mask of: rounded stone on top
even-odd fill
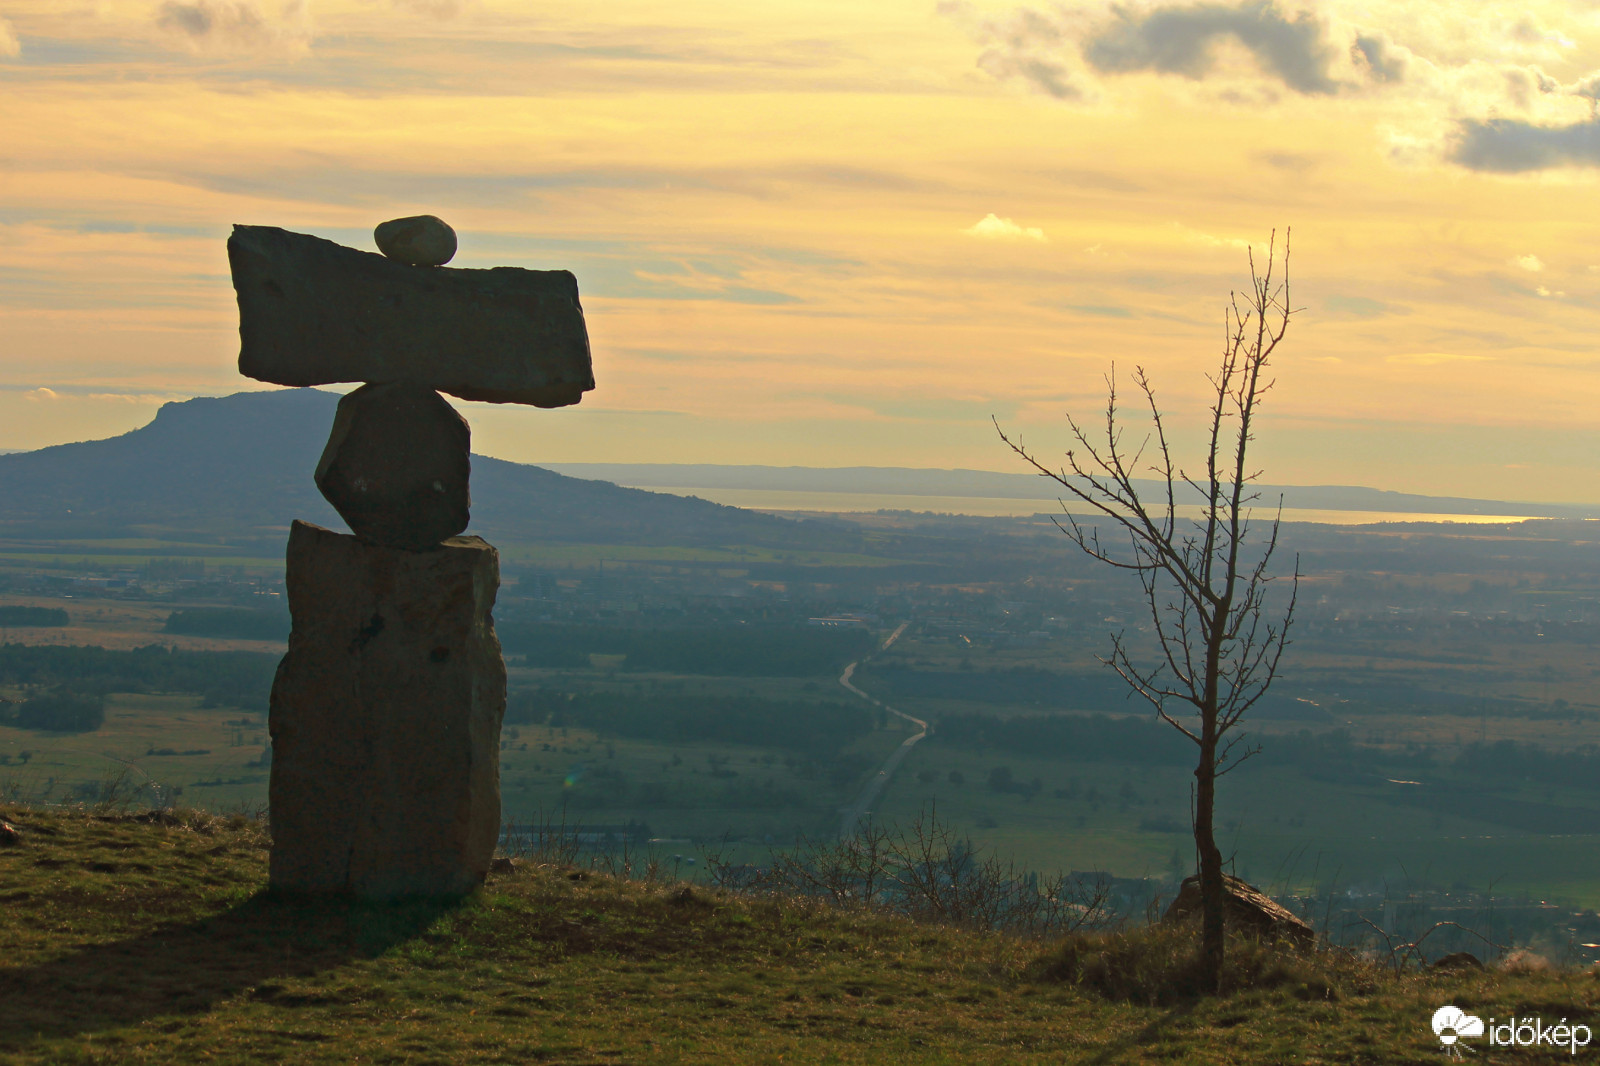
[[[470,515],[470,430],[465,420],[434,390],[418,383],[400,381],[366,384],[340,399],[331,434],[314,476],[320,490],[358,537],[370,543],[416,551],[430,549],[467,528]]]
[[[455,230],[434,215],[418,215],[390,220],[379,224],[374,231],[375,242],[384,256],[409,264],[420,266],[440,266],[450,261],[456,253],[458,245]]]

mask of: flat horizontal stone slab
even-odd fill
[[[312,236],[272,227],[238,225],[227,242],[240,316],[240,373],[252,378],[292,387],[341,382],[414,381],[464,399],[554,407],[575,404],[594,384],[591,355],[576,280],[570,272],[501,267],[478,269],[415,266]]]
[[[286,582],[294,629],[271,689],[269,723],[273,747],[269,793],[272,833],[269,880],[276,890],[348,894],[371,899],[462,894],[482,882],[500,835],[499,738],[507,677],[490,614],[498,585],[498,553],[478,537],[451,538],[434,551],[416,552],[368,544],[356,538],[296,520],[288,544]]]

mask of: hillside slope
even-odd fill
[[[1168,961],[1130,937],[1077,942],[1090,953],[1077,981],[1065,980],[1063,947],[831,909],[805,900],[744,898],[668,880],[627,881],[577,868],[521,863],[460,904],[423,901],[384,906],[276,897],[263,891],[267,839],[259,823],[189,814],[46,811],[0,805],[0,817],[21,829],[20,843],[0,848],[0,1003],[0,1061],[11,1063],[549,1062],[838,1063],[1435,1063],[1442,1049],[1427,1023],[1440,1004],[1456,1003],[1484,1016],[1593,1022],[1600,1000],[1600,981],[1578,974],[1437,973],[1396,978],[1327,954],[1306,960],[1242,950],[1236,990],[1214,999],[1127,995],[1156,985],[1118,952],[1159,971]],[[1517,1063],[1575,1061],[1564,1049],[1516,1050]],[[1106,978],[1107,967],[1128,973],[1126,988]]]

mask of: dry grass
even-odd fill
[[[1600,984],[1590,975],[1550,973],[1391,976],[1347,958],[1279,955],[1271,948],[1239,949],[1226,996],[1194,999],[1181,987],[1186,948],[1181,933],[1093,934],[1051,944],[929,925],[782,896],[752,898],[665,881],[624,880],[576,868],[521,862],[466,900],[373,905],[346,900],[288,898],[264,892],[267,837],[251,818],[12,808],[0,811],[23,835],[0,855],[0,1062],[431,1062],[694,1063],[1438,1062],[1427,1020],[1436,1006],[1451,1001],[1485,1014],[1540,1013],[1548,1019],[1595,1020]],[[1554,1056],[1518,1051],[1516,1062],[1556,1061]]]

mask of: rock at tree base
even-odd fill
[[[312,236],[264,226],[235,226],[227,246],[240,315],[240,373],[275,384],[307,386],[339,382],[417,381],[464,399],[554,407],[575,404],[594,384],[590,351],[576,280],[570,272],[501,267],[482,269],[414,266]]]
[[[1448,954],[1440,958],[1431,964],[1431,969],[1443,971],[1481,971],[1485,969],[1484,964],[1474,955],[1468,952],[1463,951]]]
[[[271,694],[271,885],[277,890],[350,893],[367,899],[463,894],[481,882],[489,869],[499,832],[498,735],[505,704],[505,669],[490,615],[498,587],[498,553],[478,537],[451,538],[435,551],[411,552],[372,544],[296,520],[288,542],[286,583],[293,623],[288,652],[278,667]]]
[[[383,255],[407,264],[422,266],[440,266],[452,259],[457,250],[457,237],[454,230],[434,215],[421,215],[390,220],[379,224],[374,231],[374,241]]]
[[[1309,947],[1315,943],[1315,934],[1310,926],[1293,913],[1242,880],[1224,874],[1225,926],[1229,932],[1240,933],[1266,940],[1286,939],[1298,946]],[[1183,879],[1178,894],[1163,916],[1162,922],[1200,921],[1202,905],[1198,874]]]
[[[333,428],[315,473],[317,486],[357,536],[374,544],[421,551],[463,532],[469,523],[470,430],[466,422],[433,388],[408,382],[363,385],[340,400]]]

